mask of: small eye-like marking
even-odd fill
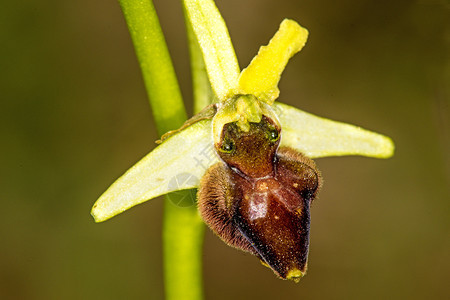
[[[276,142],[279,138],[280,136],[278,130],[276,128],[273,128],[269,129],[268,133],[268,137],[271,142]]]
[[[229,139],[224,139],[224,140],[219,150],[224,153],[233,153],[236,147],[233,141]]]

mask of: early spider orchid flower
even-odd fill
[[[311,158],[330,156],[359,155],[381,158],[387,158],[393,154],[394,147],[390,138],[351,125],[320,118],[284,104],[273,102],[279,97],[278,81],[289,59],[304,46],[309,32],[291,20],[284,20],[268,45],[261,48],[248,67],[241,72],[224,22],[212,0],[184,0],[186,12],[202,52],[211,86],[216,98],[215,102],[189,120],[179,129],[163,135],[158,146],[116,181],[97,201],[91,212],[97,222],[102,222],[138,204],[164,194],[178,190],[198,188],[198,206],[200,214],[207,225],[227,244],[254,254],[281,278],[297,281],[305,274],[309,245],[310,205],[316,196],[321,185],[321,175]],[[179,174],[190,174],[190,179],[175,185],[169,182]]]

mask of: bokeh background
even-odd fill
[[[279,280],[255,258],[226,246],[207,230],[203,249],[206,299],[448,299],[450,262],[449,181],[450,173],[449,68],[449,3],[443,0],[400,1],[380,1],[216,0],[228,25],[241,67],[245,67],[261,45],[266,44],[284,17],[293,18],[310,30],[310,37],[306,47],[290,61],[280,83],[281,101],[318,115],[359,125],[392,137],[396,144],[396,156],[387,160],[353,157],[317,159],[325,181],[320,197],[313,205],[309,274],[298,284]],[[155,199],[101,224],[95,224],[89,213],[93,202],[117,177],[154,147],[157,136],[137,62],[120,8],[116,1],[94,0],[5,1],[0,12],[0,144],[0,299],[163,299],[161,239],[162,198]],[[187,105],[191,105],[189,62],[181,8],[178,0],[157,0],[156,4]]]

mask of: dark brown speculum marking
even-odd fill
[[[261,123],[251,123],[248,132],[242,131],[236,123],[229,123],[224,126],[219,144],[215,145],[218,153],[224,162],[212,166],[201,180],[198,196],[198,204],[201,215],[210,228],[229,245],[255,254],[281,278],[297,280],[306,272],[309,241],[310,204],[316,195],[321,183],[320,174],[313,161],[292,149],[284,147],[278,148],[280,140],[281,131],[270,118],[263,116]]]

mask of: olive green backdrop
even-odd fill
[[[326,183],[312,207],[311,243],[308,275],[298,284],[279,280],[253,257],[228,247],[207,230],[203,252],[206,299],[443,299],[449,296],[448,275],[450,270],[449,173],[450,132],[449,111],[449,5],[447,1],[357,1],[217,0],[217,4],[227,22],[241,66],[245,67],[262,44],[266,44],[284,17],[292,18],[310,30],[310,37],[306,47],[290,61],[280,84],[281,95],[279,100],[321,116],[357,124],[392,137],[396,143],[396,156],[388,161],[356,157],[318,159]],[[89,214],[93,202],[118,176],[155,146],[156,132],[132,45],[118,4],[115,0],[31,1],[4,1],[0,14],[0,299],[163,299],[161,243],[162,198],[155,199],[101,224],[95,224]],[[185,34],[179,0],[157,0],[156,5],[187,103],[191,103],[190,76]]]

